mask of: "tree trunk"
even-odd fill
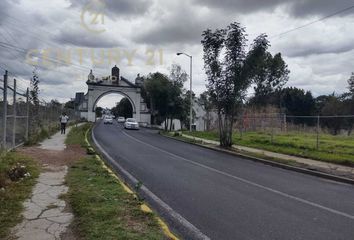
[[[210,131],[210,112],[209,111],[205,114],[207,115],[206,124],[206,130],[209,131]]]
[[[351,135],[353,129],[353,125],[350,125],[349,129],[348,130],[348,136],[352,136]]]
[[[220,142],[220,146],[223,147],[228,148],[232,146],[232,134],[233,118],[231,115],[223,114],[219,114],[219,128]]]
[[[172,130],[172,126],[173,120],[171,116],[170,121],[170,125],[169,128],[171,132]]]
[[[166,132],[168,129],[168,119],[166,116],[165,120],[164,124],[166,125],[164,127]]]

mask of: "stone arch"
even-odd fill
[[[103,97],[107,95],[112,93],[116,93],[121,95],[127,98],[131,104],[133,111],[133,118],[137,119],[138,123],[150,124],[151,120],[151,115],[149,110],[141,95],[141,82],[137,81],[134,83],[119,75],[119,68],[115,66],[112,69],[112,74],[107,78],[95,78],[91,70],[86,82],[88,89],[87,93],[84,95],[84,99],[79,107],[80,115],[82,118],[86,118],[90,122],[95,122],[96,118],[95,109],[98,101]]]
[[[95,109],[97,104],[99,100],[105,96],[106,96],[113,93],[119,94],[127,98],[131,104],[132,105],[133,113],[134,115],[136,112],[136,105],[132,99],[129,95],[121,91],[117,90],[109,90],[104,92],[103,92],[98,95],[93,102],[92,111],[93,112],[95,112]]]

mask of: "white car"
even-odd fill
[[[117,120],[118,123],[124,123],[125,122],[125,118],[123,117],[118,117]]]
[[[110,116],[105,116],[103,121],[105,125],[106,124],[113,124],[113,118]]]
[[[134,129],[138,130],[139,128],[139,123],[133,118],[127,118],[124,124],[124,128],[127,129]]]

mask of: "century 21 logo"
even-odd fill
[[[90,2],[83,7],[81,14],[81,25],[88,31],[97,34],[102,33],[106,31],[102,26],[104,25],[104,20],[105,14],[104,16],[105,3],[101,0],[91,0],[91,2]]]

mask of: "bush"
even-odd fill
[[[34,145],[48,138],[60,130],[58,124],[54,124],[47,126],[43,126],[38,130],[31,133],[30,132],[29,138],[25,143],[25,145]]]
[[[182,136],[181,135],[181,133],[179,132],[174,132],[173,136],[176,137]]]
[[[8,153],[0,153],[0,225],[0,239],[6,239],[10,232],[10,229],[20,222],[22,220],[21,215],[23,208],[23,201],[30,196],[33,185],[34,185],[39,174],[39,167],[35,161],[25,156],[20,155],[15,152],[10,152]]]

